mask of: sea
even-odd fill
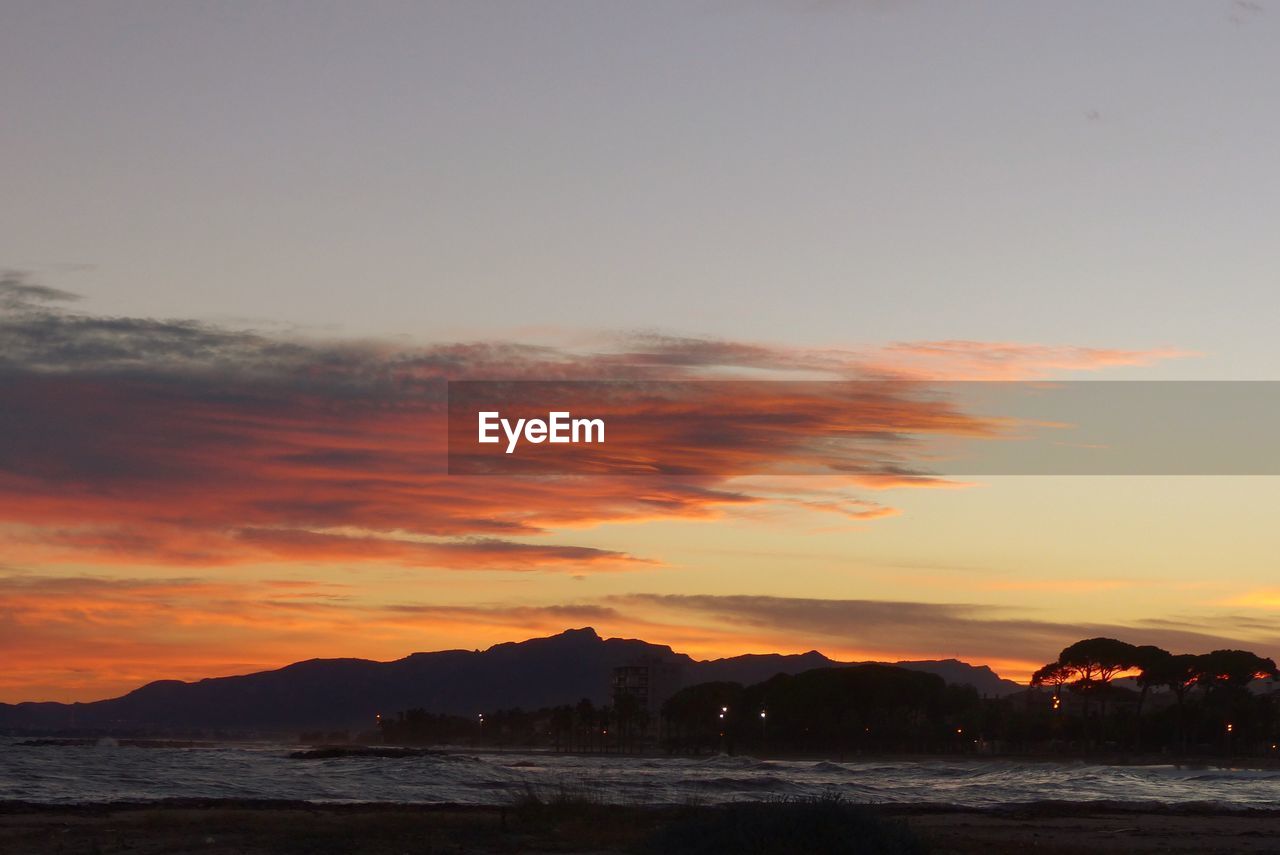
[[[509,805],[533,793],[547,799],[562,794],[621,804],[703,804],[840,795],[853,802],[943,804],[983,808],[1051,801],[1160,805],[1199,804],[1231,809],[1280,807],[1280,768],[1243,768],[1226,765],[1106,765],[1088,762],[1027,762],[997,759],[914,759],[826,761],[758,759],[746,756],[671,757],[451,751],[393,756],[367,756],[358,751],[309,754],[290,744],[122,745],[111,740],[82,744],[36,744],[22,738],[0,738],[0,800],[48,804],[156,801],[174,799],[292,800],[322,803],[420,803],[486,805]]]

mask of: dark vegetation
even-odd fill
[[[834,855],[915,855],[928,852],[928,848],[903,820],[887,818],[868,807],[851,803],[837,795],[813,799],[791,799],[760,803],[737,803],[691,812],[659,829],[647,843],[647,851],[672,855],[718,855],[731,852],[746,855],[767,855],[771,853],[830,853]]]
[[[651,718],[634,697],[622,695],[613,704],[598,706],[585,697],[575,705],[564,705],[531,711],[514,708],[479,714],[474,718],[429,713],[418,708],[379,719],[379,727],[384,742],[403,745],[422,745],[445,744],[497,747],[544,747],[559,751],[614,753],[630,753],[640,750],[650,733]]]
[[[874,753],[1127,754],[1156,753],[1184,755],[1280,756],[1280,694],[1257,691],[1278,677],[1275,662],[1247,651],[1221,650],[1201,655],[1177,654],[1106,638],[1093,638],[1074,643],[1037,672],[1026,691],[999,698],[984,697],[971,687],[950,685],[934,674],[879,664],[818,668],[797,674],[781,674],[752,685],[721,681],[686,686],[666,700],[658,716],[650,716],[631,696],[621,695],[610,705],[596,706],[590,700],[532,711],[502,709],[468,718],[408,710],[380,721],[383,741],[403,745],[456,744],[492,747],[538,747],[561,751],[623,753],[658,750],[688,754],[717,752],[832,757]]]
[[[1122,747],[1137,751],[1153,749],[1185,753],[1189,748],[1235,753],[1276,755],[1280,734],[1280,713],[1275,692],[1264,695],[1250,690],[1259,681],[1280,679],[1275,662],[1244,650],[1217,650],[1203,655],[1175,654],[1151,645],[1137,646],[1111,638],[1085,639],[1064,649],[1057,660],[1040,668],[1032,678],[1032,687],[1051,691],[1049,726],[1055,740],[1084,745]],[[1133,675],[1137,690],[1115,686],[1113,681],[1122,674]],[[1160,703],[1152,704],[1154,694]]]
[[[1276,663],[1246,651],[1222,650],[1202,655],[1176,655],[1152,646],[1135,646],[1110,638],[1083,639],[1063,650],[1058,659],[1038,670],[1028,691],[998,699],[982,698],[972,688],[948,686],[935,676],[881,665],[819,669],[795,675],[779,675],[760,684],[710,683],[685,688],[665,704],[666,744],[677,751],[730,750],[834,754],[863,753],[936,753],[1141,752],[1276,755],[1280,734],[1279,695],[1253,692],[1258,680],[1276,680]],[[1134,689],[1115,684],[1120,676],[1129,677]]]

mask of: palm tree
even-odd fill
[[[582,737],[578,748],[583,751],[590,751],[597,720],[596,711],[593,703],[587,698],[582,698],[576,706],[576,716],[580,733]]]
[[[633,730],[639,723],[644,711],[643,707],[636,696],[630,694],[622,693],[615,698],[614,707],[615,718],[618,731],[618,738],[620,750],[626,752],[630,751]]]
[[[551,716],[551,725],[554,742],[554,747],[557,752],[561,750],[562,738],[565,739],[566,744],[571,743],[572,737],[574,714],[573,708],[566,705],[554,707]]]

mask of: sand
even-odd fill
[[[664,824],[708,808],[657,809],[634,807],[581,806],[530,813],[519,808],[384,805],[324,806],[280,802],[179,801],[156,805],[46,807],[12,803],[0,804],[0,853],[78,853],[143,855],[186,852],[225,855],[244,853],[516,853],[520,852],[617,853],[643,851],[643,844]],[[1280,811],[1221,812],[1206,808],[1154,810],[1112,806],[1049,804],[1011,810],[981,811],[934,806],[886,807],[878,811],[906,822],[936,855],[959,853],[1141,853],[1154,852],[1221,853],[1280,852]]]

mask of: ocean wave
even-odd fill
[[[82,744],[26,746],[0,738],[0,800],[54,804],[167,800],[172,798],[365,802],[508,804],[533,788],[585,792],[598,801],[657,803],[716,802],[775,797],[815,796],[834,791],[858,801],[889,803],[946,803],[973,808],[1059,801],[1159,805],[1200,803],[1229,808],[1273,808],[1280,799],[1280,769],[1245,769],[1210,766],[1114,766],[1083,762],[1023,762],[1004,760],[785,761],[722,755],[702,758],[624,757],[606,755],[430,753],[412,754],[348,751],[333,756],[291,759],[296,746],[258,745],[114,747],[95,750]]]

